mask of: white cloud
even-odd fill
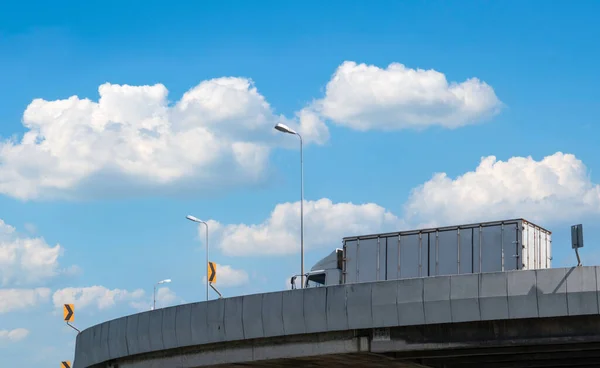
[[[26,285],[38,283],[57,275],[62,272],[59,268],[58,258],[62,254],[63,250],[59,244],[52,246],[48,245],[42,237],[34,238],[19,236],[13,227],[7,224],[0,218],[0,285],[4,286],[9,285]]]
[[[270,153],[273,147],[296,148],[296,143],[273,130],[274,123],[284,122],[301,133],[305,143],[325,143],[329,137],[329,131],[324,119],[359,130],[422,127],[436,124],[448,127],[457,127],[476,122],[499,111],[501,104],[491,87],[475,78],[459,83],[449,83],[444,74],[433,70],[410,69],[398,63],[390,64],[386,69],[353,62],[343,62],[328,83],[324,98],[313,102],[296,112],[292,119],[277,115],[249,78],[224,77],[204,81],[187,91],[176,103],[169,103],[167,88],[162,84],[138,86],[104,84],[98,87],[99,97],[97,101],[76,96],[54,101],[34,99],[23,113],[23,122],[26,132],[20,140],[12,139],[0,141],[0,193],[24,200],[46,198],[74,198],[146,193],[159,190],[165,193],[181,193],[183,189],[199,191],[224,190],[224,183],[231,187],[253,185],[265,180]]]
[[[142,299],[145,295],[144,291],[140,289],[132,291],[117,289],[109,289],[103,286],[93,286],[89,287],[70,287],[58,290],[54,293],[52,298],[55,307],[62,308],[63,304],[73,304],[77,311],[90,307],[95,307],[100,310],[107,309],[113,307],[118,303],[125,302],[134,303]]]
[[[7,340],[13,342],[15,342],[20,341],[24,339],[29,335],[29,331],[27,329],[21,328],[16,328],[18,329],[8,330],[0,330],[0,341]]]
[[[176,294],[167,287],[162,287],[157,289],[156,296],[157,305],[164,306],[168,306],[173,305],[177,299],[178,299]]]
[[[246,271],[238,269],[235,269],[228,265],[223,265],[217,264],[217,281],[215,284],[216,288],[223,287],[234,287],[244,285],[248,283],[249,277]],[[206,275],[203,278],[203,283],[206,283]]]
[[[411,69],[399,63],[393,63],[384,69],[374,66],[347,61],[340,65],[327,85],[325,98],[315,101],[314,108],[324,116],[338,124],[362,131],[374,129],[379,130],[393,130],[405,128],[421,128],[432,125],[439,125],[450,128],[454,128],[477,122],[498,112],[502,104],[496,96],[492,87],[476,78],[471,78],[461,83],[448,82],[445,75],[435,70]]]
[[[241,78],[219,78],[204,81],[188,91],[173,105],[169,104],[166,87],[162,84],[139,86],[104,84],[99,87],[99,98],[98,102],[75,96],[62,100],[48,101],[39,98],[32,101],[23,115],[23,124],[27,130],[20,142],[14,140],[0,141],[0,192],[21,199],[32,199],[52,197],[75,197],[85,195],[100,195],[158,189],[178,191],[182,188],[194,188],[215,189],[215,183],[237,186],[255,183],[263,179],[270,150],[276,146],[290,147],[291,143],[272,128],[280,120],[305,133],[306,142],[323,142],[328,136],[327,126],[308,112],[300,112],[294,121],[275,115],[270,106],[249,79]]]
[[[499,161],[493,156],[484,157],[476,169],[452,179],[444,173],[435,174],[429,181],[414,189],[405,207],[407,218],[411,223],[454,224],[473,221],[496,220],[505,218],[522,217],[541,224],[558,221],[570,221],[585,215],[600,214],[600,185],[591,182],[584,164],[573,155],[559,152],[537,161],[530,157],[513,157],[506,161]]]
[[[403,224],[400,219],[379,205],[372,203],[363,204],[343,203],[333,203],[328,199],[324,198],[316,201],[305,201],[304,206],[305,234],[305,249],[313,249],[321,247],[328,247],[332,249],[340,245],[342,237],[382,231],[396,230]],[[261,224],[253,225],[240,224],[228,225],[223,225],[215,221],[209,221],[211,236],[226,255],[231,256],[241,256],[265,254],[272,255],[284,255],[299,252],[300,226],[300,202],[277,204],[269,218]]]
[[[523,217],[544,227],[558,222],[573,221],[584,216],[600,215],[600,185],[591,182],[584,164],[573,155],[558,152],[537,161],[530,157],[514,157],[505,162],[499,161],[493,156],[483,158],[476,169],[452,179],[444,173],[435,174],[432,179],[414,189],[404,207],[403,217],[399,217],[377,204],[332,203],[329,199],[305,202],[305,249],[309,250],[321,247],[332,249],[339,246],[343,237],[355,235],[412,229],[430,226],[454,225],[464,223]],[[211,237],[227,256],[284,255],[299,252],[299,202],[276,205],[269,218],[259,224],[224,224],[210,220]],[[199,235],[204,236],[202,227]]]
[[[0,289],[0,314],[14,311],[18,311],[36,306],[49,300],[51,291],[47,288],[37,288],[35,289]]]
[[[174,305],[183,303],[182,299],[176,295],[176,293],[171,290],[167,287],[159,287],[156,291],[156,308],[163,308],[168,307]],[[130,306],[135,309],[141,311],[145,311],[153,309],[153,301],[154,295],[150,295],[149,297],[137,300],[130,302]]]

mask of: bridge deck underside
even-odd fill
[[[484,349],[459,349],[451,351],[431,351],[426,354],[408,354],[388,353],[382,354],[366,353],[331,355],[305,358],[285,359],[213,366],[217,368],[257,367],[378,367],[417,368],[531,368],[600,367],[600,344],[555,344],[543,346]]]
[[[342,332],[242,341],[236,343],[216,344],[210,347],[198,347],[188,351],[177,349],[160,356],[146,356],[132,357],[118,363],[120,368],[136,368],[148,366],[163,368],[176,366],[190,368],[208,367],[215,368],[256,367],[388,367],[411,368],[521,368],[600,367],[600,315],[470,322],[462,323],[397,327],[390,328],[388,337],[374,339],[372,330],[352,330]],[[197,354],[203,355],[202,363],[192,364],[193,358],[187,359],[188,364],[173,363],[163,359],[176,356],[193,356]],[[248,351],[248,359],[233,360],[236,351]],[[219,351],[223,353],[220,357],[222,365],[214,362]],[[156,365],[146,365],[153,360]]]

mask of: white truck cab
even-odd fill
[[[343,249],[337,248],[331,253],[316,263],[309,272],[305,274],[305,283],[304,288],[337,285],[342,284],[342,265]],[[292,290],[296,288],[295,282],[299,275],[294,275],[291,279]]]

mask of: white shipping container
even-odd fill
[[[543,269],[551,267],[551,232],[524,219],[509,220],[388,233],[343,238],[342,284],[441,275],[463,274],[515,270]]]

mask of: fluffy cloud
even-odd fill
[[[161,287],[156,289],[156,308],[163,308],[167,307],[183,302],[174,292],[167,287]],[[139,311],[145,311],[153,309],[154,295],[150,295],[149,298],[139,299],[130,302],[130,306],[135,309]]]
[[[179,193],[185,189],[206,191],[223,189],[224,182],[231,187],[253,185],[265,180],[270,151],[275,147],[296,148],[296,143],[273,130],[273,125],[281,121],[301,133],[306,143],[322,144],[329,139],[329,131],[324,119],[359,130],[422,127],[436,124],[448,127],[456,127],[475,122],[498,111],[501,104],[491,87],[475,78],[459,83],[449,83],[443,73],[432,70],[409,69],[399,63],[390,64],[386,69],[346,61],[337,70],[327,85],[325,97],[312,102],[289,118],[277,114],[249,79],[232,77],[217,78],[204,81],[188,91],[175,103],[170,103],[166,87],[162,84],[138,86],[107,84],[100,85],[98,101],[76,96],[54,101],[34,99],[23,113],[23,123],[27,131],[20,140],[12,139],[0,141],[0,193],[21,199],[62,198],[124,194],[141,194],[159,190],[170,193]]]
[[[583,216],[600,215],[600,185],[591,182],[584,164],[573,155],[558,152],[537,161],[530,157],[513,157],[506,161],[498,161],[495,156],[484,157],[476,169],[452,179],[444,173],[437,173],[428,181],[414,189],[404,207],[403,217],[398,217],[377,204],[332,203],[329,199],[305,202],[305,248],[309,250],[320,247],[334,248],[340,244],[341,239],[345,236],[411,229],[432,226],[438,226],[521,217],[538,223],[542,226],[560,222],[572,221]],[[227,256],[269,255],[283,255],[299,252],[299,202],[276,205],[269,218],[259,224],[222,224],[216,221],[209,221],[212,237]]]
[[[342,237],[380,231],[396,230],[403,224],[400,219],[382,207],[372,203],[363,204],[343,203],[333,203],[328,199],[324,198],[316,201],[305,201],[304,205],[305,233],[305,249],[312,249],[322,247],[339,247]],[[262,223],[254,225],[238,224],[223,225],[215,221],[210,221],[211,236],[215,239],[224,253],[229,256],[238,256],[262,254],[277,255],[291,254],[299,252],[300,212],[300,202],[278,204],[273,210],[270,217]]]
[[[414,189],[405,207],[407,218],[413,223],[450,224],[466,222],[518,217],[524,217],[531,221],[543,223],[561,221],[570,221],[583,215],[600,214],[600,185],[591,182],[584,164],[573,155],[559,152],[537,161],[530,157],[513,157],[506,161],[499,161],[493,156],[484,157],[476,169],[452,179],[444,173],[437,173],[429,181]]]
[[[27,285],[41,282],[64,271],[59,270],[58,258],[62,254],[63,250],[59,244],[52,246],[48,245],[43,238],[32,238],[20,236],[16,232],[14,227],[7,225],[4,221],[0,219],[0,286],[13,285]]]
[[[476,78],[468,79],[462,83],[448,82],[445,75],[435,70],[411,69],[399,63],[392,63],[385,70],[373,65],[359,64],[352,62],[344,62],[337,70],[327,85],[325,98],[315,102],[314,108],[327,118],[338,124],[362,131],[374,129],[381,130],[393,130],[405,128],[421,128],[432,125],[439,125],[450,128],[454,128],[473,123],[497,113],[502,104],[496,96],[492,87]]]
[[[13,311],[17,311],[37,306],[37,305],[48,301],[51,293],[50,289],[46,288],[37,288],[35,289],[0,289],[0,314]]]
[[[240,286],[248,283],[249,279],[247,272],[243,270],[235,269],[228,265],[223,265],[217,264],[217,282],[215,285],[218,287],[231,287]],[[203,278],[203,283],[206,283],[206,275]]]
[[[58,290],[54,293],[52,298],[55,307],[62,308],[63,304],[73,303],[78,310],[90,307],[95,307],[101,310],[110,308],[121,302],[129,302],[132,307],[136,301],[137,302],[145,296],[144,290],[138,289],[133,291],[129,291],[120,289],[109,289],[103,286],[93,286],[89,287],[83,287],[75,288],[71,287]]]
[[[23,114],[23,123],[27,131],[19,142],[14,140],[0,141],[0,192],[17,198],[28,199],[51,197],[69,197],[92,192],[96,195],[117,191],[168,189],[188,187],[212,189],[215,183],[238,185],[258,182],[263,178],[270,150],[274,146],[290,146],[291,142],[272,129],[279,120],[305,133],[307,142],[321,142],[327,139],[328,131],[323,122],[307,111],[301,111],[294,120],[275,115],[269,105],[250,80],[242,78],[218,78],[203,82],[185,93],[179,101],[171,106],[167,98],[168,91],[162,84],[139,86],[104,84],[99,87],[99,98],[98,102],[75,96],[62,100],[50,101],[34,99]]]
[[[15,342],[20,341],[24,339],[29,335],[29,331],[27,329],[21,328],[16,328],[18,329],[8,330],[0,330],[0,341],[7,340],[11,342]]]
[[[157,288],[156,297],[157,305],[166,306],[172,305],[177,299],[178,299],[176,294],[167,287],[162,287],[158,289]]]

